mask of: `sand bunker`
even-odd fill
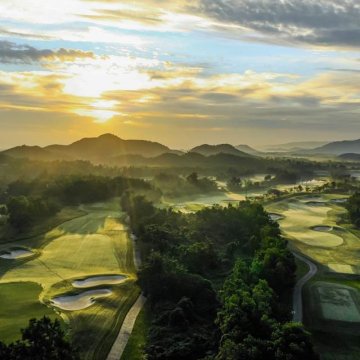
[[[29,257],[35,254],[31,251],[26,249],[22,249],[18,248],[19,249],[11,249],[1,252],[0,253],[0,258],[5,259],[14,260]]]
[[[121,275],[106,275],[104,276],[98,276],[90,277],[85,279],[79,280],[72,282],[73,287],[78,288],[86,288],[93,287],[101,285],[106,285],[119,284],[123,282],[127,279],[127,276]]]
[[[108,289],[100,289],[87,291],[77,295],[61,296],[55,298],[50,301],[52,305],[63,310],[72,311],[80,310],[85,309],[91,306],[95,303],[95,299],[110,296],[112,293],[112,291]]]
[[[270,213],[269,216],[272,221],[278,221],[284,219],[284,216],[280,214],[274,213]]]
[[[333,227],[324,225],[318,225],[320,226],[316,226],[312,227],[312,230],[322,232],[329,232],[333,230]]]

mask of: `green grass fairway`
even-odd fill
[[[126,228],[118,218],[122,215],[117,201],[107,203],[81,207],[87,214],[64,223],[48,232],[44,235],[35,239],[23,240],[11,243],[11,247],[20,245],[35,248],[37,255],[27,260],[18,261],[0,260],[0,271],[3,275],[0,279],[0,291],[14,282],[23,281],[27,283],[38,283],[36,297],[20,290],[18,296],[25,302],[40,299],[37,303],[44,312],[39,311],[35,312],[31,307],[20,308],[16,317],[29,319],[51,313],[55,316],[57,312],[69,324],[70,334],[73,340],[80,349],[83,359],[105,359],[125,316],[139,294],[139,289],[135,284],[136,272],[133,260],[133,248],[132,243],[128,236]],[[71,293],[79,293],[90,289],[75,289],[72,285],[72,281],[96,275],[109,275],[112,274],[122,274],[128,277],[126,282],[115,285],[101,285],[94,288],[103,288],[112,290],[112,295],[106,298],[97,299],[94,305],[84,310],[72,311],[63,311],[51,309],[50,301],[53,297]],[[0,316],[0,322],[14,333],[19,331],[18,325],[12,318]],[[9,245],[3,244],[2,249]],[[41,247],[34,247],[39,243]],[[4,336],[0,332],[0,339]]]
[[[285,218],[281,221],[281,225],[282,229],[287,236],[312,246],[329,247],[339,246],[343,243],[343,239],[332,232],[323,232],[312,230],[313,227],[324,224],[331,226],[335,224],[327,222],[327,214],[332,208],[328,206],[314,206],[308,205],[305,200],[301,200],[290,202],[288,204],[289,209],[281,213]]]
[[[35,318],[39,318],[45,315],[52,318],[59,318],[53,309],[47,307],[39,302],[39,296],[42,290],[41,286],[37,284],[29,282],[18,282],[0,285],[0,337],[1,341],[8,343],[16,341],[21,337],[20,330],[28,325],[30,319],[29,315]]]

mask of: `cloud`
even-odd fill
[[[56,50],[42,49],[40,50],[28,45],[23,44],[19,45],[15,43],[7,41],[0,41],[0,63],[16,63],[29,64],[38,62],[55,61],[70,61],[78,59],[91,58],[95,57],[92,52],[87,52],[79,50],[60,48],[62,49]]]
[[[360,47],[360,3],[356,0],[247,0],[200,0],[200,7],[202,14],[214,18],[224,25],[229,24],[240,26],[237,31],[250,39],[261,41],[269,41],[290,44],[303,44],[319,46],[356,47]],[[230,31],[236,32],[236,29]]]

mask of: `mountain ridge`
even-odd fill
[[[193,148],[188,152],[192,153],[196,153],[200,154],[204,156],[210,156],[217,155],[222,153],[223,154],[235,155],[241,157],[252,157],[252,155],[243,151],[241,151],[237,149],[233,146],[229,144],[221,144],[215,145],[203,144]]]

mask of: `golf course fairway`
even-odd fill
[[[128,235],[126,226],[121,222],[121,212],[118,199],[107,203],[80,207],[85,215],[66,222],[34,240],[32,239],[12,242],[10,247],[26,247],[34,249],[37,255],[29,258],[0,259],[0,337],[3,341],[10,342],[20,338],[20,329],[26,326],[30,318],[46,316],[61,318],[74,344],[79,348],[82,359],[105,359],[117,335],[125,316],[137,298],[140,292],[135,284],[136,274],[133,256],[133,244]],[[3,243],[0,250],[5,252],[9,244]],[[75,305],[66,301],[77,298]],[[40,244],[35,249],[34,244]]]
[[[360,232],[346,221],[345,197],[338,194],[322,194],[317,196],[301,195],[294,196],[268,204],[266,208],[269,213],[281,216],[278,221],[283,234],[289,241],[290,248],[295,254],[299,254],[298,259],[309,266],[308,273],[297,283],[293,301],[294,305],[294,317],[296,321],[303,321],[305,325],[313,335],[314,342],[322,360],[341,360],[358,359],[360,352],[359,340],[360,336],[360,261],[357,254],[360,250]]]

